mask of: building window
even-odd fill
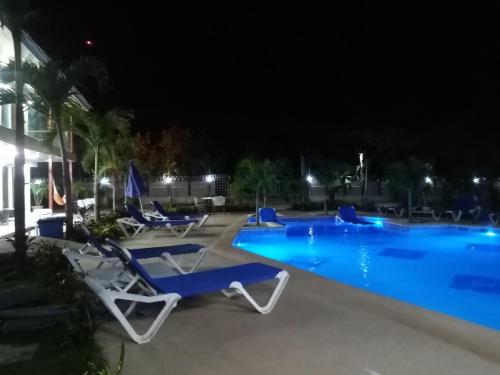
[[[0,122],[1,126],[11,129],[12,127],[12,115],[11,110],[12,112],[12,106],[9,104],[5,105],[2,105],[0,110],[1,112]]]

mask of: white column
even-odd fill
[[[29,219],[31,214],[31,200],[30,181],[31,177],[30,176],[31,166],[33,166],[29,164],[25,164],[24,169],[24,174],[25,178],[24,185],[25,209],[25,215],[26,221],[27,223]]]
[[[3,166],[0,166],[0,209],[2,209],[4,208],[3,195]]]
[[[8,174],[8,180],[7,184],[8,194],[8,207],[9,209],[13,209],[14,208],[13,199],[13,188],[14,190],[13,181],[13,168],[12,166],[8,166],[7,168]]]

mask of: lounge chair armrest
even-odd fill
[[[180,295],[176,293],[161,294],[155,295],[143,295],[124,292],[110,292],[113,298],[114,299],[125,300],[135,302],[144,303],[148,303],[167,302],[172,300],[172,298],[181,299]]]
[[[174,298],[175,299],[180,299],[181,297],[178,293],[173,293],[150,295],[145,295],[120,291],[112,290],[108,290],[98,281],[92,277],[86,276],[84,279],[85,283],[99,296],[104,299],[121,300],[144,303],[152,303],[170,301]]]
[[[157,212],[152,212],[154,213],[145,213],[144,215],[147,219],[154,220],[162,221],[167,220],[167,218]]]
[[[75,252],[67,248],[63,250],[64,255],[69,256],[75,259],[80,260],[85,260],[92,261],[100,263],[106,263],[115,264],[122,261],[117,257],[103,257],[99,255],[95,255],[83,254]]]

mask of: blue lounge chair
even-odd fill
[[[454,209],[442,212],[442,215],[450,215],[450,216],[454,222],[460,221],[464,214],[469,214],[475,222],[478,220],[480,216],[482,208],[477,202],[477,198],[471,195],[466,195],[468,196],[464,196],[457,200]]]
[[[336,222],[344,223],[361,224],[363,225],[374,224],[372,223],[362,219],[358,218],[354,206],[350,205],[343,205],[339,207],[339,209],[338,213],[335,218]]]
[[[118,226],[127,237],[135,236],[142,233],[147,229],[164,228],[170,229],[176,236],[181,238],[185,237],[198,221],[196,220],[163,220],[159,221],[146,219],[136,207],[132,205],[127,205],[128,212],[131,217],[129,218],[123,218],[117,219]]]
[[[277,216],[276,211],[274,208],[260,208],[259,210],[260,220],[261,222],[266,223],[273,223],[278,224],[283,226],[284,224],[280,222]]]
[[[208,253],[206,248],[198,244],[184,244],[144,248],[130,249],[110,240],[109,241],[113,243],[114,247],[110,248],[104,245],[101,240],[94,236],[86,226],[82,223],[81,228],[83,233],[87,240],[87,244],[78,250],[80,254],[87,254],[87,248],[95,249],[101,257],[110,258],[119,258],[120,256],[117,251],[123,253],[127,259],[133,258],[138,260],[147,259],[158,258],[170,268],[172,268],[182,274],[190,273],[195,271]],[[176,257],[182,256],[187,254],[197,254],[198,256],[191,267],[186,270],[181,265],[181,260],[176,260]],[[106,259],[102,264],[98,263],[97,268],[100,268],[104,262],[109,263]],[[85,268],[80,267],[80,271]],[[76,269],[77,267],[73,264]]]
[[[207,214],[198,214],[178,215],[172,214],[167,212],[159,202],[153,200],[151,202],[155,211],[154,213],[148,213],[147,215],[155,219],[162,220],[189,220],[194,219],[199,220],[198,227],[203,226],[208,219],[209,215]]]
[[[259,263],[252,263],[184,275],[156,278],[151,276],[137,260],[132,258],[125,266],[138,279],[133,288],[129,287],[127,291],[102,282],[89,276],[84,277],[85,282],[97,295],[108,309],[118,320],[133,340],[139,344],[149,342],[154,336],[177,303],[182,298],[218,291],[229,297],[240,294],[246,298],[259,313],[266,314],[271,312],[280,296],[289,278],[289,274],[284,270]],[[159,301],[165,304],[151,325],[144,334],[139,334],[127,319],[127,315],[133,311],[137,303],[158,303]],[[244,286],[273,279],[277,279],[278,283],[266,305],[260,306],[247,291]],[[131,303],[124,313],[119,307],[116,301],[127,301]],[[138,292],[134,293],[135,287],[139,288]]]

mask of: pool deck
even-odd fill
[[[260,261],[287,269],[292,276],[275,309],[269,315],[261,315],[254,311],[242,297],[231,301],[219,293],[182,300],[152,341],[148,344],[138,345],[132,342],[118,323],[112,320],[101,325],[97,336],[105,351],[111,365],[115,364],[119,356],[121,342],[125,342],[125,362],[122,375],[185,374],[353,374],[383,375],[442,374],[500,374],[500,332],[488,329],[447,316],[373,294],[314,275],[232,247],[231,242],[246,218],[244,214],[218,214],[211,217],[204,228],[193,232],[184,239],[177,239],[166,231],[149,232],[140,237],[124,241],[130,248],[181,243],[200,243],[208,246],[210,253],[203,265],[206,269],[247,262]],[[265,298],[271,289],[268,285],[259,285],[250,289],[259,297]],[[145,327],[151,320],[147,311],[146,316],[137,318],[134,323]]]

